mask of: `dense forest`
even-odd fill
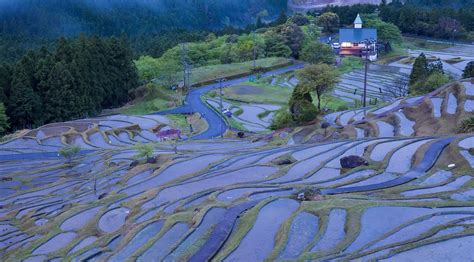
[[[209,31],[226,30],[233,28],[240,28],[256,22],[257,17],[263,20],[271,20],[276,18],[280,13],[286,9],[286,0],[228,0],[224,1],[216,0],[18,0],[12,1],[0,0],[0,60],[12,61],[17,59],[29,48],[34,48],[44,44],[53,45],[58,37],[70,37],[77,36],[81,33],[106,37],[113,36],[119,37],[123,34],[127,35],[133,47],[137,54],[149,54],[155,56],[159,56],[167,49],[182,41],[192,41],[202,39]]]
[[[129,91],[137,86],[138,77],[134,63],[131,49],[125,40],[113,38],[103,39],[96,37],[81,36],[75,40],[60,39],[55,50],[51,52],[44,48],[28,52],[17,63],[12,66],[5,63],[0,65],[0,102],[5,105],[11,128],[16,129],[37,127],[43,124],[58,121],[63,121],[97,114],[104,108],[118,107],[129,100]]]
[[[474,41],[474,35],[474,1],[470,0],[449,1],[439,0],[407,0],[404,5],[399,1],[394,1],[390,4],[374,5],[333,6],[326,7],[323,12],[335,12],[339,17],[341,24],[346,25],[352,24],[355,16],[359,13],[367,14],[378,13],[380,17],[383,21],[392,23],[399,27],[402,33],[453,40],[463,40]]]

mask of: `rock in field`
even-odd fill
[[[344,157],[340,159],[340,163],[342,168],[346,168],[350,169],[358,167],[363,165],[367,166],[368,165],[368,161],[365,159],[361,157],[355,155],[351,155],[351,156]]]

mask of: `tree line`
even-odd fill
[[[149,55],[141,56],[136,62],[141,80],[146,81],[159,79],[164,81],[167,87],[177,80],[169,77],[182,69],[184,63],[190,64],[194,67],[221,64],[228,64],[249,61],[253,59],[255,49],[256,58],[275,57],[295,58],[307,61],[317,60],[334,61],[334,56],[331,47],[317,41],[321,33],[314,18],[301,15],[296,15],[288,19],[285,14],[281,14],[279,18],[271,23],[258,22],[250,27],[254,32],[243,31],[239,34],[235,32],[218,36],[211,32],[201,41],[188,42],[184,45],[177,45],[164,52],[160,57],[154,58]]]
[[[231,31],[243,29],[249,24],[254,24],[258,16],[261,21],[267,21],[275,19],[281,11],[286,10],[286,0],[228,0],[224,1],[204,0],[92,0],[17,0],[13,1],[0,1],[0,61],[16,61],[29,49],[34,49],[46,44],[52,48],[58,37],[77,37],[82,33],[104,37],[127,35],[136,54],[147,54],[157,57],[169,48],[183,41],[193,41],[202,40],[210,32],[226,31],[222,34],[227,34]]]
[[[367,14],[378,13],[378,16],[385,22],[391,23],[395,25],[400,29],[402,33],[431,37],[447,39],[470,40],[474,40],[474,5],[471,0],[465,1],[449,1],[427,0],[408,0],[403,3],[399,0],[395,0],[388,4],[375,5],[361,4],[349,6],[329,6],[322,11],[336,13],[339,17],[341,24],[345,25],[349,25],[353,23],[354,19],[358,13]]]
[[[90,37],[82,36],[73,40],[62,38],[58,41],[54,50],[50,51],[44,47],[27,53],[14,64],[0,64],[0,102],[5,106],[11,130],[26,128],[33,128],[51,122],[64,121],[96,115],[103,109],[115,107],[125,104],[129,99],[129,91],[138,86],[138,75],[133,60],[133,52],[125,39]]]

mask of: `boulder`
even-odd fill
[[[351,155],[351,156],[344,157],[340,159],[340,163],[342,168],[346,168],[350,169],[358,167],[363,165],[367,166],[368,165],[368,161],[365,159],[361,157],[355,155]]]
[[[149,159],[148,157],[146,162],[149,164],[156,164],[158,161],[157,157],[150,157]]]
[[[322,123],[321,124],[321,128],[326,129],[330,127],[330,124],[328,122],[324,122]]]
[[[295,162],[293,159],[289,158],[278,158],[280,159],[276,159],[272,161],[274,164],[282,166],[280,165],[289,165]]]
[[[139,165],[140,162],[137,160],[135,160],[131,162],[129,167],[132,168],[133,168]]]
[[[296,198],[300,201],[320,201],[324,199],[324,198],[322,195],[320,190],[316,188],[309,188],[311,189],[306,189],[297,193],[297,197]]]
[[[100,195],[99,196],[98,198],[99,200],[105,198],[108,194],[109,193],[103,193]]]

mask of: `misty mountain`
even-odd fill
[[[455,8],[472,7],[474,4],[474,0],[404,0],[406,1],[401,1],[407,4],[416,5],[422,7],[432,7],[430,8],[437,7],[450,7]]]
[[[269,18],[277,16],[280,11],[286,9],[286,0],[13,0],[0,0],[0,32],[1,36],[12,35],[23,35],[45,37],[74,36],[82,32],[103,35],[119,35],[123,33],[130,35],[137,35],[182,29],[196,29],[213,30],[222,28],[228,25],[235,26],[244,26],[255,21],[256,15],[265,10]]]

